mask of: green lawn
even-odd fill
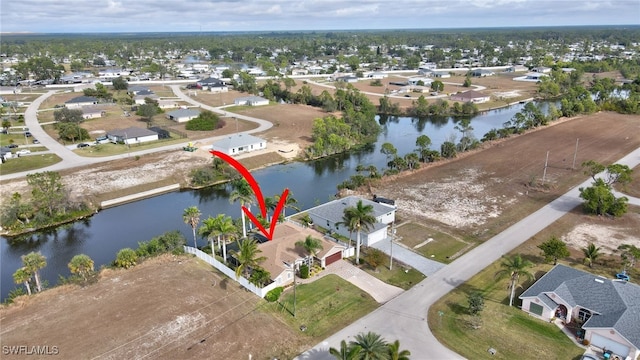
[[[387,254],[383,254],[384,258],[381,265],[374,269],[365,262],[361,267],[361,269],[384,282],[401,288],[407,290],[421,281],[426,277],[423,274],[412,268],[403,267],[403,266],[395,261],[394,262],[391,270],[389,270],[390,258]],[[367,248],[361,248],[361,259],[365,259]],[[355,264],[355,258],[351,258],[351,259]]]
[[[368,294],[336,275],[328,275],[310,283],[296,286],[296,318],[291,315],[293,308],[293,287],[288,288],[286,292],[282,294],[278,303],[270,303],[265,309],[279,318],[287,325],[298,331],[302,325],[306,326],[305,334],[319,341],[345,327],[378,307],[377,302]]]
[[[129,153],[127,152],[135,153],[136,151],[159,147],[174,144],[186,143],[189,140],[182,138],[174,138],[170,139],[167,139],[145,143],[138,145],[132,145],[129,147],[123,144],[118,144],[106,143],[74,150],[78,155],[89,157],[103,157]]]
[[[406,223],[396,228],[396,235],[401,237],[400,243],[409,248],[412,249],[427,258],[444,263],[448,263],[454,260],[453,256],[465,248],[468,244],[460,240],[449,234],[421,225],[414,223]],[[432,240],[425,244],[428,239]]]
[[[0,165],[0,173],[4,174],[8,174],[38,169],[55,164],[61,161],[61,158],[54,154],[43,154],[39,155],[24,156],[17,158],[8,159],[5,163]]]
[[[495,281],[494,275],[499,268],[498,263],[494,263],[467,282],[443,297],[429,311],[429,324],[435,336],[445,345],[469,359],[578,359],[584,350],[576,345],[555,325],[533,318],[516,307],[508,307],[508,280]],[[485,299],[485,307],[480,316],[480,328],[474,329],[469,325],[471,317],[467,312],[467,295],[473,291],[480,291]],[[548,271],[550,265],[539,265],[530,271],[534,274],[538,271]],[[496,349],[497,353],[491,356],[488,352],[489,347]],[[520,304],[516,297],[514,305]],[[522,292],[524,288],[520,288],[517,294]]]

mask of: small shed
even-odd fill
[[[244,152],[248,152],[266,149],[266,140],[248,134],[244,134],[233,134],[215,142],[212,145],[212,150],[219,151],[229,155],[236,155]]]
[[[200,115],[200,111],[196,109],[179,109],[166,113],[166,117],[171,120],[173,120],[179,123],[186,122],[199,116]]]

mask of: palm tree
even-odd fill
[[[222,237],[222,252],[223,260],[226,264],[227,253],[226,255],[226,245],[230,238],[235,237],[237,233],[237,229],[233,222],[233,219],[229,216],[225,216],[220,219],[218,230]]]
[[[293,196],[293,192],[289,192],[285,201],[284,206],[283,204],[282,215],[284,217],[286,217],[286,209],[288,208],[297,211],[301,210],[296,206],[298,202],[297,201]],[[280,201],[281,197],[280,195],[276,195],[275,197],[278,202]]]
[[[310,255],[312,255],[311,260],[311,264],[313,264],[313,257],[317,256],[318,252],[323,249],[323,247],[319,239],[314,238],[310,235],[308,235],[305,239],[304,241],[297,241],[294,246],[299,246],[304,248],[306,252]]]
[[[17,269],[15,273],[13,275],[14,282],[17,284],[23,283],[25,286],[27,290],[28,295],[31,295],[31,290],[29,282],[30,282],[31,278],[31,273],[25,268],[27,267],[22,267],[18,269]]]
[[[201,214],[199,210],[196,206],[192,206],[184,209],[183,216],[183,221],[192,228],[194,242],[194,246],[197,250],[197,246],[196,229],[199,222]]]
[[[367,360],[385,360],[389,359],[389,353],[388,344],[384,341],[380,335],[372,332],[369,332],[365,334],[361,333],[355,336],[355,340],[350,343],[353,347],[355,345],[360,347],[361,349],[356,359]]]
[[[390,358],[390,360],[409,360],[409,356],[411,355],[411,352],[407,350],[400,350],[400,345],[399,340],[397,340],[392,343],[389,343],[388,346]]]
[[[353,345],[349,346],[344,339],[340,344],[340,348],[339,350],[332,347],[329,350],[330,355],[334,356],[337,360],[353,360],[358,359],[359,352],[361,351],[361,347],[357,345]]]
[[[502,269],[497,272],[495,276],[499,278],[503,278],[509,275],[510,281],[510,297],[509,306],[512,306],[515,293],[515,289],[518,283],[520,276],[523,276],[530,280],[533,279],[533,275],[526,269],[534,265],[529,261],[524,259],[518,254],[510,258],[505,258],[501,264]]]
[[[29,274],[33,274],[36,284],[36,289],[39,293],[42,289],[38,271],[43,268],[47,265],[46,258],[39,252],[33,252],[22,256],[22,261],[25,269]]]
[[[260,263],[266,259],[266,257],[260,256],[259,258],[258,254],[262,252],[258,247],[256,240],[252,238],[248,238],[240,242],[238,242],[239,250],[232,253],[235,256],[239,263],[237,267],[235,273],[237,279],[243,274],[247,277],[249,269],[258,267]]]
[[[594,243],[589,243],[587,247],[586,248],[582,248],[582,250],[585,256],[584,262],[588,264],[589,267],[592,267],[593,262],[599,257],[600,253],[599,254],[600,248],[601,247],[596,247]]]
[[[83,254],[79,254],[74,256],[68,264],[68,268],[72,274],[77,274],[81,275],[84,281],[87,282],[87,275],[91,274],[94,270],[94,261],[87,255]]]
[[[254,199],[251,187],[246,180],[242,179],[242,180],[233,182],[234,189],[231,193],[229,199],[231,203],[236,203],[234,202],[239,201],[241,206],[246,206],[250,211],[250,206]],[[246,220],[244,210],[243,212],[241,208],[242,229],[243,233],[243,238],[246,238]]]
[[[198,230],[198,234],[206,238],[211,244],[211,254],[214,258],[215,256],[213,239],[217,236],[218,246],[220,249],[220,240],[221,234],[218,230],[219,228],[220,216],[224,216],[223,214],[219,214],[216,218],[209,216],[208,218],[203,220],[202,224]]]
[[[271,221],[269,213],[272,213],[276,208],[278,203],[276,199],[277,194],[276,196],[272,197],[266,197],[264,200],[265,206],[267,210],[267,222]]]
[[[342,217],[342,221],[341,221],[335,224],[338,225],[342,225],[346,227],[348,229],[349,233],[349,239],[348,248],[350,249],[351,246],[352,234],[355,230],[356,232],[356,223],[349,213],[348,214],[345,210]]]
[[[355,207],[348,207],[344,209],[344,213],[348,220],[350,219],[349,223],[353,225],[357,233],[356,248],[356,264],[359,264],[360,249],[361,239],[361,229],[370,230],[373,226],[377,219],[373,215],[373,205],[363,205],[362,200],[359,200]]]

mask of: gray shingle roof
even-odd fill
[[[357,206],[358,201],[362,200],[363,205],[373,205],[373,216],[377,218],[380,216],[387,214],[395,210],[393,207],[377,203],[370,200],[354,196],[349,196],[339,199],[337,199],[319,206],[313,208],[306,211],[310,214],[325,219],[334,224],[342,221],[342,217],[344,213],[344,209],[348,207],[353,207]],[[375,223],[370,232],[374,232],[387,226],[386,224],[379,223]]]
[[[157,133],[151,130],[143,128],[133,127],[128,127],[130,128],[109,131],[106,136],[115,136],[123,138],[128,139],[153,135],[157,135]]]
[[[586,329],[603,328],[613,328],[637,347],[640,347],[640,296],[640,286],[624,281],[607,279],[560,264],[558,264],[524,292],[519,298],[536,297],[542,299],[549,293],[553,293],[572,306],[578,306],[590,310],[595,314],[582,326]]]
[[[98,99],[94,97],[88,96],[80,96],[69,100],[65,102],[65,104],[82,103],[88,103],[86,102],[97,103],[98,101]]]
[[[175,118],[179,118],[195,116],[199,116],[200,112],[199,110],[191,109],[177,109],[166,114],[169,116]]]

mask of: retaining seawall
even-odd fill
[[[142,192],[125,196],[119,197],[114,199],[102,201],[100,204],[100,208],[103,209],[142,199],[147,198],[166,193],[175,191],[180,190],[180,184],[174,184]]]

